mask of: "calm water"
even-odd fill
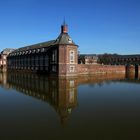
[[[134,80],[131,76],[131,79],[126,79],[124,75],[106,75],[90,76],[66,79],[44,76],[37,75],[33,74],[11,73],[5,74],[0,74],[0,139],[3,140],[7,139],[10,140],[29,140],[50,140],[54,139],[69,140],[79,140],[83,139],[86,140],[90,139],[95,140],[127,140],[129,139],[134,140],[138,140],[140,135],[140,80]]]

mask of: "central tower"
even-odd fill
[[[58,75],[61,76],[73,76],[77,75],[77,64],[78,60],[77,56],[78,58],[77,48],[78,46],[76,45],[68,34],[68,25],[64,22],[61,26],[61,32],[57,39],[56,40],[55,44],[57,44],[58,48]]]

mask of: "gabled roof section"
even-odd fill
[[[53,45],[53,44],[55,40],[51,40],[51,41],[44,42],[32,45],[20,48],[15,50],[14,52],[20,51],[24,51],[29,50],[43,48],[48,47],[52,45]]]
[[[19,52],[20,52],[24,51],[23,52],[27,50],[32,50],[36,49],[45,48],[47,47],[48,48],[52,47],[56,45],[70,45],[79,46],[77,45],[76,45],[68,34],[67,31],[68,31],[68,27],[65,23],[64,21],[64,23],[61,27],[61,32],[59,36],[58,36],[56,40],[53,40],[49,41],[36,44],[27,46],[17,49],[10,54],[14,53]]]
[[[44,42],[32,45],[21,48],[18,49],[20,50],[24,50],[31,49],[35,49],[44,47],[48,47],[52,45],[54,41],[55,40],[51,40],[51,41]]]
[[[69,35],[67,34],[69,33],[61,33],[56,40],[55,39],[54,45],[60,44],[61,45],[76,45],[77,46],[73,41]]]

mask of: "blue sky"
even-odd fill
[[[37,43],[51,40],[56,39],[60,32],[60,27],[63,22],[64,16],[69,28],[69,34],[76,44],[78,44],[80,53],[91,53],[96,54],[107,53],[130,54],[140,54],[140,0],[68,0],[6,0],[1,0],[0,3],[0,51],[5,48],[17,48]]]

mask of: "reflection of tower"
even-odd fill
[[[58,78],[52,78],[48,80],[50,81],[49,88],[50,90],[49,95],[49,99],[51,104],[55,109],[58,114],[59,114],[61,122],[61,124],[65,125],[68,119],[70,114],[74,108],[75,106],[76,108],[77,102],[77,85],[76,81],[77,82],[76,78],[71,78],[67,79],[66,77],[64,78],[60,78],[60,77]]]
[[[42,75],[31,74],[23,73],[8,73],[8,83],[11,87],[16,89],[25,94],[29,96],[32,96],[48,103],[54,108],[59,115],[62,123],[63,125],[68,119],[69,115],[73,109],[77,104],[77,82],[76,78],[66,79],[67,78],[50,77]]]
[[[65,124],[67,122],[69,115],[77,104],[77,88],[76,79],[72,79],[68,78],[70,79],[62,78],[64,79],[59,79],[58,97],[58,101],[57,112],[59,113],[62,125],[63,124]]]

